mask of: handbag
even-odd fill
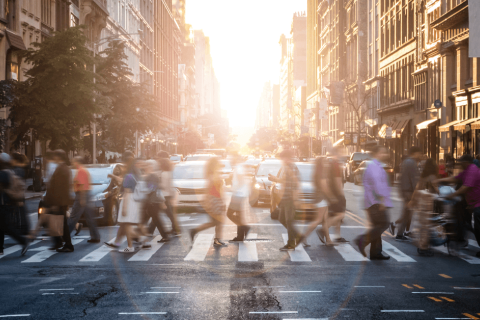
[[[56,237],[63,236],[64,222],[64,216],[55,214],[43,213],[40,218],[39,225],[45,227],[48,231],[48,235],[52,237]]]

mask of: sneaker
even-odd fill
[[[396,227],[394,223],[392,221],[389,226],[389,231],[393,236],[395,235],[395,231]]]
[[[286,245],[278,250],[282,251],[295,251],[295,247],[287,245]]]
[[[334,239],[333,242],[338,243],[349,243],[349,241],[348,241],[342,237],[336,239]]]
[[[222,243],[218,238],[215,238],[214,241],[213,245],[217,247],[223,246],[227,246],[226,245],[223,241]]]
[[[126,247],[126,248],[118,250],[118,252],[127,253],[133,253],[135,251],[134,247]]]
[[[110,248],[115,249],[119,249],[119,245],[117,245],[113,243],[104,242],[104,246],[105,245]]]
[[[83,224],[81,223],[77,223],[75,228],[76,232],[74,235],[76,236],[79,235],[79,234],[81,231],[83,227]]]
[[[403,235],[397,235],[395,238],[396,241],[412,241],[409,238]]]

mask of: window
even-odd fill
[[[72,12],[70,15],[70,26],[73,27],[77,26],[79,24],[79,20]]]

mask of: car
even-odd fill
[[[373,157],[372,156],[370,152],[356,152],[352,153],[346,164],[346,180],[350,182],[353,182],[354,176],[353,174],[354,172],[362,161],[369,160]]]
[[[249,159],[244,162],[247,165],[254,166],[252,167],[256,167],[260,164],[259,163],[263,161],[263,159],[257,158],[251,158],[253,159]]]
[[[170,161],[175,165],[183,161],[183,155],[181,155],[175,154],[170,157]]]
[[[339,158],[338,156],[338,161],[341,167],[342,173],[342,177],[344,184],[346,181],[346,176],[347,178],[346,171],[346,166],[349,159],[349,157],[347,156],[340,156]]]
[[[108,176],[110,174],[120,174],[122,170],[122,164],[88,164],[83,166],[90,172],[91,180],[91,192],[94,211],[94,219],[99,220],[106,225],[115,225],[118,219],[119,207],[122,196],[120,191],[120,187],[113,183]],[[38,219],[46,211],[43,200],[45,193],[39,202],[38,211]],[[76,175],[76,170],[72,168],[72,177]],[[75,196],[72,188],[72,200]]]
[[[360,164],[354,172],[353,176],[354,176],[353,180],[355,185],[362,185],[363,183],[363,176],[368,165],[371,161],[372,160],[367,160],[360,163]],[[394,180],[394,171],[392,167],[388,164],[386,164],[382,163],[382,166],[386,172],[388,176],[389,180],[389,183],[391,186]]]
[[[208,160],[212,157],[216,157],[216,155],[212,154],[192,154],[194,155],[190,155],[185,158],[185,161],[204,161]]]
[[[311,220],[316,216],[317,208],[315,201],[315,188],[313,178],[315,163],[299,162],[295,163],[299,173],[299,180],[300,185],[299,196],[296,202],[295,217],[296,220]],[[272,184],[270,196],[271,196],[271,213],[277,208],[281,198],[280,191],[282,187],[280,183],[273,182]],[[276,177],[281,178],[285,173],[283,167],[278,173]]]
[[[177,206],[191,208],[200,208],[207,191],[207,181],[205,175],[205,169],[206,161],[188,161],[177,164],[174,168],[172,176],[172,181],[174,189],[177,191]]]
[[[227,185],[231,185],[233,176],[233,168],[232,168],[230,160],[226,159],[224,159],[220,160],[220,162],[223,166],[220,171],[221,171],[221,175]]]
[[[265,203],[270,203],[270,191],[272,182],[268,180],[268,175],[271,174],[275,177],[278,173],[278,172],[282,166],[282,161],[275,159],[267,159],[259,163],[259,164],[252,179],[251,193],[250,200],[251,205],[256,206],[259,201]]]

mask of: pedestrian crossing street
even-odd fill
[[[235,256],[235,261],[242,262],[252,262],[277,260],[294,262],[313,263],[323,260],[330,262],[340,259],[346,262],[354,262],[367,263],[371,261],[362,255],[352,243],[346,243],[331,247],[327,247],[316,243],[307,249],[302,245],[298,246],[295,251],[282,252],[278,251],[280,244],[280,239],[271,239],[267,241],[260,239],[258,233],[251,233],[248,237],[249,241],[241,243],[230,244],[225,248],[213,248],[213,241],[214,235],[210,233],[199,233],[195,239],[194,243],[186,245],[186,239],[164,243],[156,242],[162,239],[160,235],[154,237],[151,242],[151,249],[137,250],[133,253],[126,254],[117,252],[104,245],[92,245],[85,243],[89,236],[73,237],[72,242],[75,247],[75,253],[59,253],[49,250],[50,242],[48,238],[35,240],[31,244],[26,256],[20,257],[21,246],[17,244],[4,249],[4,255],[0,256],[0,265],[4,262],[19,262],[24,265],[43,263],[56,259],[71,263],[85,264],[106,262],[109,256],[119,255],[128,258],[126,262],[150,262],[156,259],[165,259],[172,262],[172,258],[165,256],[171,253],[175,253],[174,257],[178,262],[187,261],[201,262],[211,260],[213,256],[220,260],[225,256],[230,257]],[[412,244],[404,244],[411,254],[403,252],[392,242],[382,240],[383,246],[383,251],[391,257],[390,261],[384,263],[416,263],[418,259],[424,258],[411,253],[415,251]],[[480,249],[476,241],[470,240],[468,255],[463,250],[455,259],[459,259],[469,264],[480,264],[480,259],[475,257],[473,253]],[[447,248],[442,246],[434,248],[437,252],[434,257],[426,259],[440,259],[449,253]],[[288,237],[287,233],[278,234],[286,245]],[[322,259],[318,258],[319,253],[323,254]],[[125,239],[123,245],[127,245]]]

